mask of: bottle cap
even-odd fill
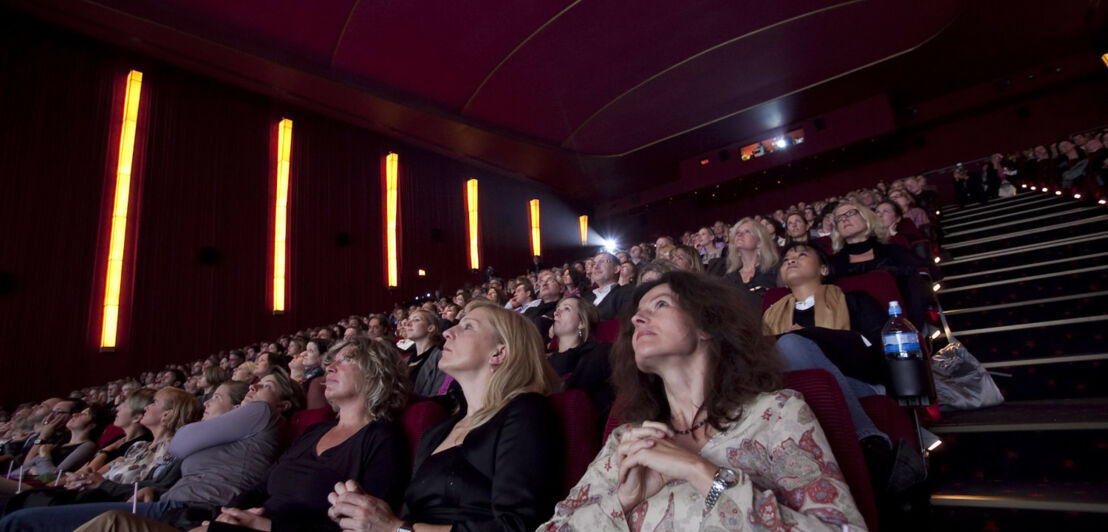
[[[894,316],[902,314],[902,310],[901,310],[899,302],[895,300],[889,302],[888,314],[891,316]]]

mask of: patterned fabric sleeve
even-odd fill
[[[761,409],[747,414],[760,416],[764,430],[757,430],[751,439],[736,439],[726,449],[728,465],[739,473],[739,483],[725,491],[703,523],[701,530],[770,530],[775,531],[798,530],[843,530],[843,524],[855,531],[867,530],[864,521],[856,506],[813,411],[796,392],[785,390],[776,394],[772,403],[760,402]],[[773,486],[763,490],[757,486]]]
[[[589,466],[581,479],[564,500],[558,503],[552,519],[539,527],[539,532],[559,532],[576,530],[589,531],[597,530],[624,531],[629,529],[616,493],[618,485],[618,468],[616,464],[616,452],[623,433],[631,425],[623,425],[612,432],[598,455]]]

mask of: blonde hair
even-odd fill
[[[845,201],[839,203],[832,212],[832,214],[840,208],[844,206],[848,206],[858,211],[859,215],[865,221],[866,227],[865,234],[866,238],[875,235],[880,243],[887,243],[888,237],[888,233],[886,229],[882,227],[876,215],[873,211],[857,202],[849,201]],[[839,232],[837,221],[833,226],[831,238],[832,242],[833,251],[837,253],[844,247],[845,240]]]
[[[389,342],[370,338],[364,335],[355,335],[338,342],[328,350],[324,358],[324,365],[329,366],[343,349],[351,348],[345,355],[348,361],[354,363],[359,370],[362,379],[357,388],[364,396],[366,411],[371,421],[379,419],[395,420],[406,405],[411,385],[409,380],[408,369],[395,345]]]
[[[704,273],[704,268],[702,259],[695,249],[689,246],[681,245],[675,247],[672,251],[670,261],[672,262],[676,255],[679,253],[685,256],[690,263],[690,271],[697,273]]]
[[[503,362],[495,368],[487,388],[484,393],[484,407],[471,414],[472,420],[471,430],[489,420],[514,398],[522,393],[539,393],[545,396],[557,390],[561,382],[545,356],[545,347],[537,328],[521,314],[507,310],[489,302],[475,302],[467,306],[467,314],[480,309],[486,311],[490,328],[496,342],[504,346]]]
[[[740,250],[733,245],[734,238],[740,227],[745,224],[750,225],[754,234],[758,239],[758,245],[756,251],[757,262],[756,269],[760,272],[767,272],[776,268],[779,257],[778,251],[772,237],[762,224],[749,217],[745,217],[732,226],[729,233],[727,260],[727,273],[738,271],[743,267]]]
[[[419,314],[433,330],[429,333],[431,345],[442,345],[444,341],[437,316],[430,311],[421,308],[413,311],[408,315],[409,321],[413,315]]]
[[[179,428],[200,418],[203,410],[195,395],[175,387],[166,387],[156,393],[166,395],[166,410],[170,412],[170,416],[164,423],[165,437],[171,437]]]

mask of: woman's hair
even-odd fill
[[[679,269],[670,260],[662,259],[655,259],[640,268],[637,284],[643,284],[643,278],[649,273],[656,273],[660,275],[673,271],[677,271]]]
[[[90,404],[88,407],[90,420],[92,424],[90,428],[89,437],[91,441],[96,442],[99,440],[105,428],[112,423],[114,417],[110,408],[104,405],[96,404]]]
[[[703,273],[704,269],[701,257],[695,249],[689,246],[683,245],[678,245],[672,251],[670,260],[672,261],[678,254],[683,254],[690,263],[691,272]]]
[[[308,344],[316,344],[318,352],[322,355],[326,354],[329,348],[330,344],[326,339],[318,338],[312,338],[305,343],[305,350]]]
[[[130,410],[132,416],[141,414],[150,403],[154,400],[155,390],[148,388],[140,388],[130,392],[124,402],[123,406]]]
[[[836,210],[842,207],[847,206],[858,211],[859,215],[864,221],[866,225],[865,233],[866,237],[876,236],[879,242],[886,243],[888,238],[887,230],[881,225],[875,213],[870,209],[859,203],[851,201],[843,201],[836,206]],[[845,240],[839,232],[837,221],[833,227],[831,238],[834,252],[839,252],[845,244]]]
[[[758,244],[756,252],[757,261],[756,270],[765,273],[775,267],[779,257],[773,237],[763,225],[748,216],[732,226],[729,233],[727,263],[727,273],[738,271],[743,267],[740,250],[732,244],[736,233],[742,225],[748,224],[758,239]]]
[[[742,303],[743,297],[735,287],[719,278],[677,271],[666,274],[657,281],[638,286],[631,302],[633,311],[623,315],[618,339],[612,350],[612,382],[625,400],[622,422],[638,423],[647,420],[669,422],[671,414],[662,377],[640,371],[636,364],[632,340],[635,330],[632,320],[641,298],[654,287],[666,284],[675,295],[677,307],[687,315],[692,325],[708,336],[708,363],[705,386],[705,402],[700,408],[706,412],[708,423],[720,431],[743,416],[742,406],[759,394],[779,389],[783,384],[783,370],[777,356],[773,337],[765,335],[761,318]]]
[[[566,289],[569,290],[578,289],[583,292],[587,291],[588,287],[587,284],[587,277],[584,272],[579,271],[575,268],[572,267],[567,270],[573,286],[567,286]],[[576,262],[584,264],[581,260]]]
[[[406,406],[411,385],[407,366],[403,361],[400,353],[394,344],[386,341],[373,339],[362,335],[358,335],[337,342],[327,353],[324,359],[324,364],[329,366],[340,352],[346,349],[347,360],[356,365],[362,378],[357,387],[364,397],[365,408],[370,420],[395,420]]]
[[[895,194],[901,195],[905,198],[908,205],[909,209],[918,205],[917,204],[914,194],[903,188],[897,190],[891,191],[888,195],[889,199]]]
[[[218,385],[226,388],[227,390],[228,399],[232,405],[240,405],[246,394],[249,390],[249,384],[239,381],[228,380]]]
[[[288,372],[285,368],[278,366],[272,366],[270,370],[265,376],[273,376],[276,383],[280,399],[289,402],[290,408],[282,414],[289,415],[304,408],[306,404],[306,396],[302,385],[297,382],[293,381]]]
[[[248,373],[252,375],[254,371],[255,363],[252,361],[243,361],[239,366],[245,365],[248,372]],[[236,366],[235,370],[239,369]],[[233,375],[233,370],[232,373]]]
[[[564,298],[558,302],[556,308],[566,301],[573,300],[577,302],[577,309],[576,314],[583,329],[581,333],[581,344],[593,339],[599,320],[599,314],[596,306],[580,297],[574,296],[570,296]]]
[[[176,387],[166,387],[158,391],[166,396],[166,408],[170,415],[164,426],[166,436],[171,437],[180,427],[200,419],[203,409],[200,403],[194,395]]]
[[[490,286],[486,291],[486,298],[489,291],[493,292],[495,298],[490,298],[490,300],[503,306],[507,301],[507,299],[503,290],[494,286]]]
[[[410,313],[408,319],[417,314],[423,318],[433,329],[429,334],[431,345],[442,345],[444,341],[437,316],[430,311],[420,308]]]
[[[229,377],[224,369],[218,365],[211,365],[204,368],[202,373],[204,378],[213,390],[221,384],[229,379]]]
[[[562,382],[546,358],[544,343],[535,325],[520,314],[494,305],[488,302],[472,302],[467,307],[467,314],[480,309],[487,312],[488,321],[496,342],[504,346],[503,362],[494,369],[488,387],[484,393],[484,407],[472,414],[471,430],[489,420],[517,395],[532,392],[548,395],[558,389]]]

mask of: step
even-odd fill
[[[952,244],[969,240],[983,238],[993,235],[1017,232],[1039,227],[1045,224],[1060,224],[1068,222],[1076,222],[1103,213],[1104,209],[1098,206],[1083,206],[1079,204],[1071,204],[1060,210],[1053,210],[1046,212],[1022,212],[1017,216],[1003,220],[989,219],[970,227],[963,227],[953,231],[944,226],[944,235],[943,246],[948,247]]]
[[[1105,224],[1108,220],[1108,214],[1099,214],[1094,216],[1058,223],[1039,224],[1034,227],[1015,231],[1006,232],[950,243],[945,243],[941,246],[956,259],[966,255],[991,251],[1005,250],[1015,246],[1032,246],[1036,244],[1048,243],[1067,238],[1083,236],[1103,231]]]
[[[1005,508],[956,506],[937,504],[932,501],[927,524],[918,529],[939,532],[993,532],[1055,530],[1067,532],[1104,532],[1106,519],[1103,513],[1089,512],[1068,512],[1015,508]]]
[[[997,326],[1059,320],[1102,314],[1108,309],[1108,290],[1085,294],[1071,295],[960,309],[945,312],[947,319],[953,332],[957,335],[958,331],[986,328]]]
[[[1059,355],[1097,353],[1104,351],[1104,332],[1107,316],[1088,316],[1080,318],[1047,321],[998,327],[954,331],[955,335],[981,363],[1003,362],[1013,365],[1012,361],[1044,358],[1052,354]]]
[[[1043,274],[1021,276],[998,280],[969,284],[957,285],[955,280],[952,287],[945,280],[940,283],[941,288],[937,292],[938,298],[943,307],[953,309],[1011,303],[1023,300],[1041,299],[1092,293],[1108,289],[1108,264],[1103,264]]]
[[[1051,357],[1032,356],[1025,360],[1017,359],[1008,359],[982,363],[983,367],[992,373],[992,377],[1004,397],[1010,401],[1093,398],[1108,396],[1108,356],[1104,352],[1090,354],[1062,355]]]
[[[942,283],[948,287],[968,284],[1008,279],[1014,276],[1021,276],[1043,274],[1070,269],[1102,264],[1108,259],[1108,251],[1036,261],[1020,261],[1013,265],[1004,266],[996,265],[987,269],[981,268],[963,273],[953,274],[945,274]]]
[[[1070,258],[1108,251],[1108,231],[1101,231],[1085,235],[1056,239],[1046,242],[1011,247],[1003,249],[972,253],[963,253],[952,260],[941,261],[940,268],[945,275],[952,276],[1030,263]]]
[[[1024,209],[1013,210],[1009,212],[999,213],[993,216],[967,221],[956,221],[952,222],[942,221],[942,226],[945,233],[957,233],[967,230],[1020,219],[1027,216],[1038,216],[1071,209],[1082,204],[1059,201],[1029,206]],[[1096,204],[1087,204],[1091,206]]]
[[[939,434],[943,444],[930,453],[930,473],[935,485],[944,486],[957,482],[985,480],[1015,482],[1075,482],[1108,480],[1108,430],[1073,430],[1064,432],[1052,431],[1026,431],[995,433],[953,433]]]
[[[943,219],[958,218],[963,218],[986,212],[999,210],[1009,208],[1016,205],[1023,205],[1046,198],[1054,196],[1037,192],[1033,193],[1029,192],[1021,194],[1008,198],[994,200],[987,203],[968,205],[964,208],[955,206],[947,206],[939,209]]]
[[[1042,510],[1060,512],[1071,512],[1108,513],[1108,482],[1045,483],[998,481],[978,481],[953,483],[938,490],[932,494],[931,503],[936,506],[988,508],[1032,510]]]
[[[928,429],[937,434],[1000,432],[1108,430],[1108,396],[1095,398],[1009,402],[994,407],[964,411],[944,412],[939,422]]]
[[[1012,202],[1002,205],[992,205],[985,209],[981,209],[973,212],[945,213],[938,218],[943,225],[964,223],[977,221],[999,215],[1011,213],[1048,205],[1065,204],[1074,200],[1068,200],[1058,197],[1044,195],[1040,196],[1029,196],[1024,201]]]

